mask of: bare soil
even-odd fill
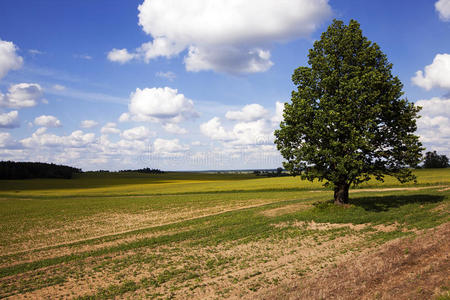
[[[272,289],[260,291],[257,295],[251,295],[253,299],[384,299],[431,299],[443,294],[448,295],[450,260],[450,222],[433,229],[422,232],[415,238],[405,238],[394,240],[383,245],[372,252],[366,252],[357,257],[348,259],[334,267],[330,267],[314,275],[301,280],[286,281],[278,287]]]

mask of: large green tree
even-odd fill
[[[308,55],[310,67],[301,66],[295,70],[292,79],[298,90],[292,92],[291,103],[286,103],[280,129],[275,131],[275,142],[285,160],[284,167],[294,175],[299,175],[304,179],[325,181],[325,185],[332,184],[334,188],[334,199],[337,204],[347,203],[349,187],[367,181],[372,177],[382,181],[385,174],[394,176],[402,183],[416,179],[409,168],[418,164],[421,158],[422,146],[415,134],[417,113],[420,109],[403,97],[401,81],[391,73],[392,65],[378,45],[364,37],[357,21],[351,20],[347,26],[341,21],[335,20],[314,44]]]

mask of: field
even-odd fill
[[[351,205],[337,208],[329,202],[333,193],[318,182],[313,183],[290,177],[265,178],[247,174],[168,173],[160,175],[97,173],[84,173],[72,179],[1,180],[0,185],[0,298],[97,299],[127,298],[186,299],[248,298],[283,299],[313,299],[328,298],[333,295],[346,299],[449,299],[449,281],[448,277],[450,241],[449,211],[450,207],[450,169],[435,170],[417,170],[418,182],[402,185],[388,177],[384,183],[370,182],[350,191]]]

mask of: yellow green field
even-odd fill
[[[415,236],[449,222],[450,184],[450,169],[415,170],[419,182],[403,185],[388,177],[384,183],[370,182],[350,191],[351,204],[345,207],[336,207],[329,202],[333,193],[318,182],[313,183],[290,177],[268,178],[245,174],[169,173],[154,175],[127,173],[84,173],[71,180],[42,179],[24,180],[2,180],[0,184],[0,298],[74,298],[81,299],[144,298],[211,299],[235,297],[264,298],[265,292],[292,281],[299,282],[352,256],[380,246],[393,239]],[[445,292],[445,286],[432,289],[429,295],[436,297]]]

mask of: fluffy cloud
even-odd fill
[[[178,139],[169,140],[158,138],[154,141],[153,147],[154,145],[154,152],[160,154],[175,153],[189,150],[189,146],[185,145],[181,145]]]
[[[31,137],[21,140],[22,145],[28,148],[45,147],[70,147],[77,148],[84,147],[93,142],[95,138],[95,134],[91,133],[84,133],[80,130],[74,131],[68,136],[60,136],[46,133],[45,129],[41,128],[34,132]]]
[[[12,112],[1,114],[0,115],[0,128],[15,128],[20,126],[18,115],[18,111],[10,111]]]
[[[194,109],[194,104],[192,100],[187,98],[182,94],[179,94],[177,90],[167,87],[162,88],[146,88],[142,90],[138,88],[130,97],[129,112],[120,116],[119,121],[127,121],[131,119],[135,121],[145,121],[169,123],[177,123],[183,120],[193,118],[198,116],[198,114]]]
[[[440,0],[435,3],[435,8],[436,10],[439,14],[440,19],[444,21],[450,21],[450,0]]]
[[[82,121],[80,126],[83,128],[92,128],[98,125],[98,122],[97,122],[93,120],[84,120]]]
[[[60,127],[62,126],[60,120],[59,121],[56,117],[49,115],[43,115],[36,118],[35,117],[34,124],[36,125],[48,128],[49,127]]]
[[[273,132],[279,125],[282,119],[282,114],[284,107],[284,103],[276,102],[275,109],[275,114],[272,114],[262,106],[258,104],[245,105],[240,111],[228,111],[225,116],[229,120],[237,122],[227,128],[223,126],[219,118],[215,117],[207,122],[200,125],[200,129],[203,134],[213,140],[220,141],[224,149],[232,153],[237,151],[240,156],[244,146],[246,152],[251,151],[258,153],[265,151],[263,146],[273,146],[274,137]]]
[[[450,154],[450,110],[448,109],[450,106],[450,99],[434,98],[427,100],[421,100],[416,102],[416,105],[423,107],[420,113],[422,117],[417,121],[418,127],[418,132],[428,151],[430,149],[439,150],[444,149],[446,154]]]
[[[115,48],[109,52],[107,56],[107,57],[110,61],[117,62],[121,64],[123,64],[129,61],[134,58],[134,55],[129,53],[126,49],[115,49]]]
[[[0,39],[0,80],[11,70],[17,70],[22,66],[23,62],[23,58],[16,54],[17,48],[12,42],[4,41]]]
[[[437,54],[434,59],[431,65],[427,65],[424,70],[424,72],[420,70],[416,72],[416,76],[412,78],[412,82],[416,85],[421,87],[427,90],[429,90],[435,87],[439,87],[445,89],[450,90],[450,54]]]
[[[133,53],[129,53],[126,49],[118,50],[127,60],[134,58],[142,59],[147,62],[152,59],[162,56],[170,58],[189,48],[188,54],[185,58],[186,69],[190,71],[211,70],[230,73],[249,73],[267,71],[273,64],[270,60],[270,53],[266,47],[274,42],[283,42],[301,37],[305,37],[315,31],[320,23],[331,15],[331,9],[327,0],[299,0],[295,1],[285,0],[250,0],[246,1],[236,0],[194,0],[190,1],[176,0],[146,0],[138,7],[139,13],[139,23],[144,31],[154,39],[150,42],[145,43]]]
[[[6,95],[0,94],[0,106],[3,106],[11,108],[17,108],[32,107],[36,105],[38,100],[42,97],[43,91],[39,84],[29,83],[21,83],[19,84],[11,85]]]
[[[139,126],[139,127],[132,128],[124,131],[123,130],[122,137],[128,140],[141,140],[149,138],[149,137],[155,135],[149,129],[143,126]]]
[[[224,73],[236,74],[241,73],[254,73],[267,71],[274,64],[270,59],[270,52],[257,48],[249,50],[237,47],[228,46],[218,47],[197,47],[191,46],[185,60],[186,70],[194,72],[209,70],[213,70]]]
[[[112,122],[108,122],[106,125],[101,128],[101,133],[104,134],[119,134],[121,131],[117,128],[115,127],[117,126],[116,123]]]
[[[163,125],[164,130],[165,130],[170,133],[176,134],[180,134],[180,135],[188,133],[187,132],[187,130],[183,128],[176,124],[170,123],[168,123]]]
[[[276,104],[275,114],[272,118],[271,120],[273,125],[277,127],[280,125],[281,121],[283,121],[283,117],[284,105],[285,103],[277,101]]]
[[[228,132],[222,125],[219,118],[215,117],[213,118],[207,122],[200,125],[200,129],[203,134],[208,137],[214,140],[227,141],[231,140],[235,138],[232,132]]]
[[[17,143],[12,137],[10,134],[11,133],[4,132],[0,132],[0,148],[10,149],[17,148]]]
[[[258,104],[251,104],[243,107],[242,110],[238,111],[228,111],[225,116],[228,120],[246,121],[246,122],[259,120],[267,116],[268,115],[268,111],[262,106]]]

